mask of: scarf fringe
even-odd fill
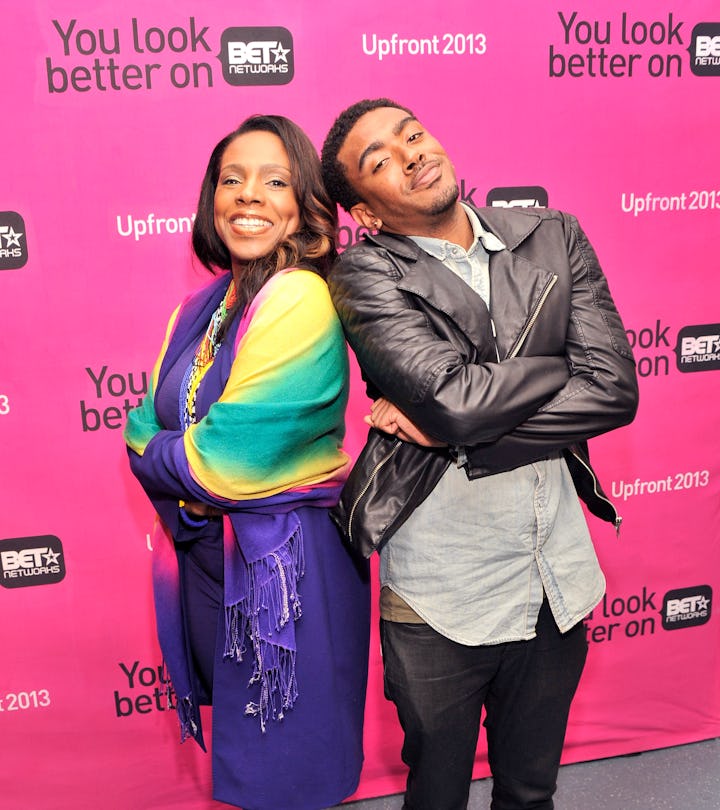
[[[197,739],[198,729],[195,707],[191,696],[188,695],[178,700],[176,705],[180,726],[180,737],[181,743],[186,741],[189,736]]]
[[[298,694],[296,683],[295,667],[296,651],[279,648],[271,649],[277,659],[277,666],[265,670],[261,676],[254,676],[251,683],[261,680],[259,702],[250,701],[246,704],[245,715],[259,717],[262,732],[265,732],[268,719],[280,721],[284,718],[285,711],[292,709]]]
[[[226,631],[224,657],[241,662],[247,650],[247,638],[251,641],[254,658],[254,666],[249,685],[260,683],[260,697],[258,702],[250,701],[246,707],[245,714],[259,717],[261,730],[264,734],[268,719],[282,720],[286,710],[291,710],[298,695],[295,670],[296,650],[284,645],[282,641],[273,639],[273,632],[280,633],[290,621],[296,621],[303,615],[297,585],[304,574],[305,565],[301,532],[299,527],[281,547],[266,556],[247,565],[242,592],[246,594],[240,601],[225,607]],[[294,632],[290,637],[294,645]]]
[[[198,726],[195,706],[191,695],[189,694],[179,699],[170,679],[167,663],[163,660],[160,673],[160,680],[164,687],[161,693],[165,699],[167,710],[177,710],[180,727],[180,741],[184,743],[189,736],[197,739]]]

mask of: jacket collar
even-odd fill
[[[547,215],[532,209],[474,208],[484,228],[492,232],[506,245],[506,249],[492,253],[490,263],[493,291],[493,310],[496,332],[496,341],[501,357],[505,357],[520,335],[533,306],[552,275],[551,271],[527,260],[523,260],[521,278],[517,273],[518,256],[512,252],[533,233]],[[403,259],[406,263],[402,276],[397,282],[398,287],[424,298],[454,321],[476,346],[483,344],[490,315],[483,299],[469,287],[440,261],[423,251],[411,238],[395,234],[381,232],[364,236],[366,240]]]
[[[485,228],[495,234],[506,246],[508,250],[515,250],[539,226],[543,217],[532,209],[517,209],[511,210],[492,207],[487,207],[480,209],[473,208]]]
[[[471,206],[478,216],[484,228],[490,231],[504,243],[508,250],[514,250],[538,227],[543,217],[532,209],[522,209],[512,210],[488,207],[479,209]],[[386,232],[380,232],[375,234],[367,233],[364,238],[410,261],[416,261],[425,253],[412,240],[405,236]]]

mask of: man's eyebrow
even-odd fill
[[[408,123],[413,122],[417,120],[413,115],[408,115],[397,123],[393,129],[393,135],[399,135]]]
[[[358,170],[361,171],[366,160],[372,153],[382,148],[384,145],[382,141],[372,141],[363,151],[359,157],[358,164]],[[410,121],[412,122],[417,120],[413,115],[407,115],[395,124],[391,133],[396,136],[400,134]]]

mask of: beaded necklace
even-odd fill
[[[179,411],[180,423],[183,430],[187,430],[189,426],[196,422],[196,399],[199,386],[205,374],[209,369],[222,342],[218,338],[218,334],[228,312],[237,301],[237,294],[234,280],[232,280],[220,304],[213,314],[205,334],[197,348],[192,360],[185,373],[179,395]]]

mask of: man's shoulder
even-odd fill
[[[361,240],[345,249],[338,258],[332,271],[331,276],[348,269],[361,267],[365,269],[376,269],[381,270],[390,266],[397,266],[397,259],[402,264],[416,262],[422,253],[419,247],[410,239],[403,236],[379,232],[365,234]]]
[[[383,233],[365,234],[360,241],[345,249],[338,257],[328,275],[327,280],[331,295],[335,303],[340,299],[371,296],[385,294],[413,267],[417,264],[422,255],[420,248],[411,240],[401,236],[394,236]]]
[[[572,216],[558,209],[542,207],[503,207],[487,206],[473,209],[482,220],[498,223],[518,223],[529,222],[562,221]]]
[[[505,244],[508,249],[512,250],[533,234],[536,230],[542,229],[544,233],[546,227],[558,226],[562,231],[574,220],[573,216],[563,211],[551,208],[531,207],[527,208],[515,207],[511,208],[493,207],[486,207],[474,209],[484,227],[496,235]]]

